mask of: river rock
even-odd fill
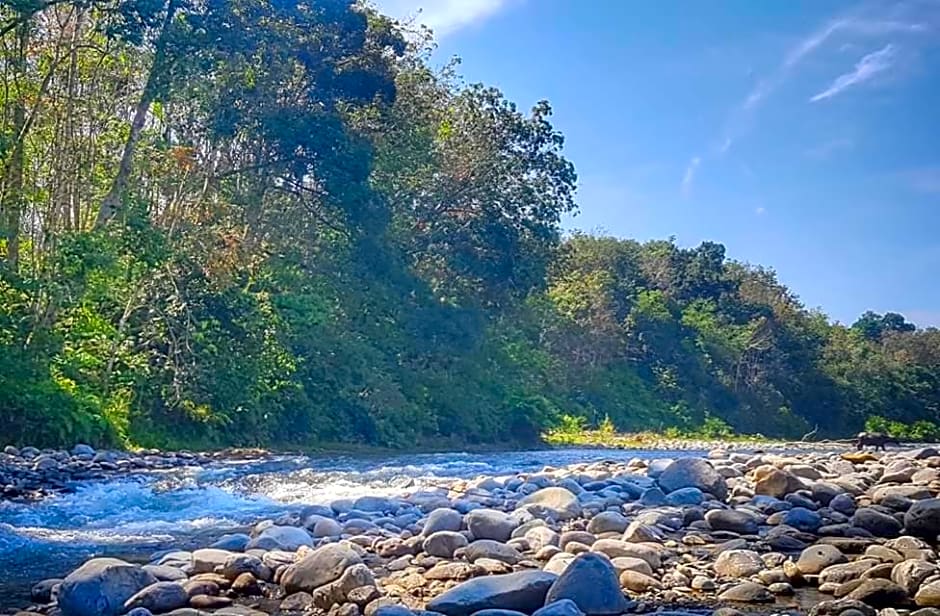
[[[908,596],[903,588],[887,579],[864,579],[860,585],[847,595],[847,599],[861,601],[876,608],[897,607],[908,602]]]
[[[847,560],[844,554],[837,548],[833,546],[824,544],[820,544],[807,547],[801,554],[795,565],[801,574],[818,574],[826,568],[833,565],[845,563]]]
[[[782,498],[791,493],[801,489],[803,485],[799,478],[790,473],[770,465],[763,465],[755,469],[753,473],[755,484],[754,490],[755,494],[771,496],[777,498]]]
[[[124,603],[141,590],[157,582],[153,576],[138,566],[114,558],[96,558],[87,562],[67,576],[60,585],[58,595],[58,605],[64,616],[116,616],[125,612]]]
[[[815,511],[802,507],[794,507],[784,513],[782,523],[803,532],[814,532],[818,530],[822,524],[822,517]]]
[[[232,554],[231,551],[209,548],[195,550],[191,555],[192,563],[192,570],[193,574],[208,573],[214,572],[217,567],[221,567]]]
[[[31,596],[31,600],[38,603],[48,603],[52,599],[53,590],[64,580],[56,578],[52,578],[41,581],[32,586],[30,594]]]
[[[531,616],[585,616],[575,602],[569,599],[562,599],[548,604],[534,612]]]
[[[581,506],[575,494],[565,488],[559,487],[548,487],[537,491],[522,499],[517,508],[529,511],[533,515],[540,518],[549,518],[554,520],[563,521],[578,517],[581,513]]]
[[[681,458],[671,463],[658,478],[658,482],[663,491],[667,493],[684,488],[694,487],[710,494],[719,500],[724,501],[727,497],[727,482],[706,459],[691,457],[688,458]]]
[[[189,595],[183,586],[175,582],[158,582],[141,590],[126,601],[124,605],[125,609],[130,610],[134,608],[144,608],[156,613],[162,613],[186,606],[189,601]]]
[[[920,587],[914,598],[916,605],[923,607],[940,607],[940,581],[934,581]]]
[[[729,531],[741,534],[756,534],[758,531],[758,522],[753,515],[732,509],[716,509],[708,511],[705,515],[705,519],[713,530],[718,530]]]
[[[915,502],[905,514],[904,519],[904,527],[910,534],[935,542],[940,534],[940,498],[931,498]]]
[[[632,570],[625,570],[620,573],[619,578],[620,586],[630,591],[640,593],[645,593],[654,590],[659,590],[663,588],[662,583],[652,576]]]
[[[624,532],[629,524],[628,519],[618,512],[612,511],[604,511],[591,518],[587,527],[588,532],[595,534],[599,534],[607,532]]]
[[[893,538],[898,536],[902,528],[901,523],[894,517],[871,508],[864,507],[857,510],[852,517],[852,524],[857,527],[862,528],[877,537]]]
[[[422,531],[425,537],[439,531],[449,531],[456,532],[461,530],[463,522],[463,517],[458,511],[448,508],[437,508],[430,513],[425,521]]]
[[[445,558],[452,558],[456,550],[468,546],[468,539],[462,533],[451,531],[437,531],[427,536],[422,545],[422,549],[430,555]]]
[[[765,603],[774,601],[774,595],[765,587],[759,584],[752,582],[745,582],[731,587],[718,595],[718,599],[725,601],[752,603]]]
[[[759,554],[751,550],[739,549],[732,549],[720,553],[717,558],[714,564],[714,570],[720,576],[727,578],[745,578],[756,574],[765,568],[764,563]]]
[[[233,534],[227,534],[222,536],[208,547],[210,548],[236,552],[243,552],[252,538],[248,535],[243,533],[235,533]]]
[[[309,533],[303,528],[291,526],[268,526],[259,535],[250,541],[246,548],[248,550],[257,548],[272,550],[297,551],[301,546],[313,547],[313,540]]]
[[[464,519],[468,528],[475,539],[486,539],[503,542],[509,540],[514,529],[520,525],[517,519],[501,511],[489,509],[476,509],[467,514]]]
[[[287,567],[279,581],[288,593],[292,593],[300,591],[311,592],[316,589],[340,578],[346,569],[352,565],[361,564],[362,560],[355,551],[343,544],[327,544],[315,550],[294,564]]]
[[[527,570],[508,574],[475,578],[462,583],[434,598],[427,605],[428,610],[451,616],[468,616],[480,610],[497,608],[515,610],[530,614],[545,604],[546,594],[557,578],[554,574],[537,570]]]
[[[936,574],[939,571],[937,565],[918,559],[911,559],[900,562],[893,567],[891,574],[892,581],[902,587],[908,595],[914,596],[922,583],[928,578]]]
[[[314,538],[337,537],[341,535],[343,531],[342,526],[334,519],[327,517],[323,517],[318,519],[313,526],[311,533]]]
[[[476,562],[482,559],[491,559],[512,565],[518,562],[522,559],[522,555],[513,546],[493,540],[476,540],[469,544],[465,549],[465,557],[471,562]]]
[[[587,616],[598,615],[620,614],[628,609],[630,603],[622,592],[616,572],[609,559],[597,553],[585,553],[576,557],[552,585],[546,596],[545,602],[550,603],[563,599],[571,599]]]

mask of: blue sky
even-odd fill
[[[850,323],[864,310],[899,311],[920,326],[940,324],[940,0],[858,3],[821,0],[643,2],[630,0],[381,0],[376,3],[389,14],[425,23],[437,32],[439,63],[459,55],[465,80],[496,85],[523,108],[547,98],[555,109],[555,124],[566,136],[566,154],[578,168],[580,213],[564,226],[643,240],[673,236],[684,246],[710,239],[724,243],[731,258],[772,266],[809,307],[821,307],[834,319]]]

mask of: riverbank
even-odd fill
[[[50,590],[58,587],[58,606],[68,616],[86,616],[76,596],[106,601],[114,615],[139,605],[154,613],[198,614],[193,609],[224,614],[300,614],[316,608],[337,616],[405,616],[425,609],[451,616],[468,616],[482,609],[498,608],[542,616],[644,612],[665,606],[674,611],[733,606],[752,611],[875,616],[878,610],[940,606],[940,579],[935,544],[940,528],[940,453],[931,448],[881,453],[845,451],[797,451],[782,454],[715,451],[705,456],[567,462],[539,470],[452,480],[440,485],[425,484],[396,494],[337,499],[326,505],[305,505],[253,525],[247,533],[232,533],[200,549],[161,551],[145,567],[114,561],[91,560],[61,581],[49,580],[37,585],[32,613],[52,614]]]

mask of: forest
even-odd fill
[[[434,69],[431,33],[344,0],[8,0],[0,4],[0,421],[7,442],[44,446],[84,443],[131,447],[308,446],[339,443],[401,447],[533,442],[562,420],[592,427],[609,421],[618,429],[797,437],[816,428],[819,436],[845,436],[866,426],[914,438],[940,437],[940,329],[918,329],[899,314],[866,313],[848,327],[807,306],[766,267],[736,261],[715,241],[685,248],[671,238],[646,242],[562,231],[562,221],[577,210],[577,176],[545,101],[525,111],[494,88],[462,81],[457,61]]]

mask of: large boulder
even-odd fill
[[[99,558],[90,560],[68,575],[61,583],[58,593],[58,605],[64,616],[116,616],[125,612],[125,603],[132,597],[147,586],[157,583],[157,579],[151,574],[140,567],[114,558]]]
[[[487,539],[504,542],[510,539],[512,533],[520,524],[519,520],[501,511],[489,509],[478,509],[472,511],[465,516],[465,523],[475,539]]]
[[[940,534],[940,498],[931,498],[915,502],[905,514],[904,519],[904,526],[908,533],[935,542]]]
[[[684,488],[694,487],[710,494],[719,500],[724,501],[727,497],[727,484],[725,479],[706,459],[690,457],[678,459],[668,466],[659,477],[658,482],[663,491],[667,493]]]
[[[303,592],[311,592],[317,588],[339,579],[347,568],[362,562],[361,557],[352,549],[344,544],[335,543],[323,546],[315,550],[299,561],[287,567],[282,576],[280,582],[288,593]]]
[[[427,605],[427,610],[451,616],[468,616],[483,609],[509,609],[531,614],[545,604],[546,594],[557,578],[553,573],[536,570],[528,570],[508,574],[474,578],[462,583],[431,600]]]
[[[581,513],[581,506],[576,495],[564,487],[548,487],[537,491],[519,501],[518,508],[527,510],[535,516],[541,518],[548,518],[556,520],[567,520],[578,517]]]
[[[587,552],[579,555],[570,563],[550,588],[544,601],[548,604],[564,599],[571,599],[587,616],[595,616],[621,614],[630,607],[630,603],[622,591],[616,570],[608,558],[598,553]]]

